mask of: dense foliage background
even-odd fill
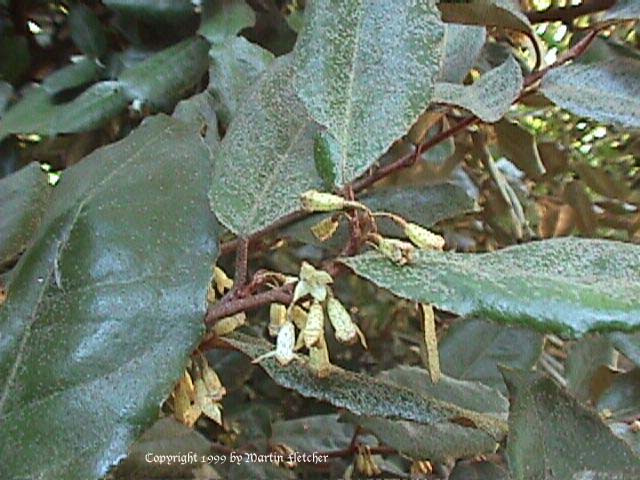
[[[636,0],[487,0],[438,2],[427,0],[186,0],[0,1],[0,479],[361,478],[628,480],[640,478],[640,285],[640,2]]]

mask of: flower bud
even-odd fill
[[[277,303],[272,303],[270,306],[270,320],[268,328],[269,333],[272,337],[277,335],[280,329],[284,324],[287,320],[287,309],[285,305]]]
[[[328,299],[327,306],[328,313],[331,324],[334,329],[336,339],[341,343],[352,344],[359,338],[364,348],[367,348],[366,341],[362,333],[354,322],[353,322],[349,313],[339,300],[332,297]]]
[[[320,303],[315,302],[311,307],[307,316],[307,321],[303,333],[304,345],[309,348],[316,344],[323,333],[324,329],[324,314],[322,306]]]
[[[415,245],[424,250],[441,250],[444,248],[445,242],[444,238],[419,225],[412,223],[407,223],[404,228],[404,233]]]
[[[340,224],[338,221],[331,217],[329,217],[312,226],[311,229],[312,234],[316,237],[319,241],[324,242],[330,239],[334,235],[338,228]]]
[[[310,190],[305,192],[301,195],[301,199],[304,210],[310,212],[327,212],[341,210],[347,206],[347,200],[342,197],[333,194],[321,192],[314,190]]]
[[[415,247],[410,243],[395,239],[380,237],[377,245],[378,251],[395,263],[402,265],[413,262]]]

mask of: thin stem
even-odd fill
[[[240,238],[239,237],[236,252],[234,283],[234,289],[239,289],[246,283],[248,268],[248,254],[249,240],[245,238]]]

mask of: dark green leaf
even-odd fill
[[[4,35],[0,37],[0,80],[5,81],[12,84],[17,85],[27,72],[30,65],[30,53],[27,38],[23,36],[11,35]]]
[[[1,118],[10,102],[14,92],[12,85],[4,81],[0,81],[0,118]]]
[[[281,366],[275,359],[266,359],[259,364],[275,382],[283,387],[297,391],[300,395],[325,401],[339,408],[344,408],[357,415],[367,415],[393,419],[404,419],[426,424],[433,424],[452,419],[466,419],[480,429],[495,437],[501,438],[505,433],[503,421],[500,414],[479,413],[418,392],[386,381],[334,367],[328,376],[320,378],[301,361],[296,361],[286,366]],[[224,340],[253,359],[273,349],[273,345],[261,339],[235,332],[225,338]]]
[[[576,115],[583,116],[602,123],[618,125],[629,128],[640,128],[640,72],[640,60],[629,58],[618,57],[614,59],[592,63],[584,65],[578,64],[567,65],[553,70],[544,77],[540,90],[551,100],[558,105]]]
[[[533,135],[516,123],[504,119],[494,125],[498,141],[498,146],[502,154],[504,155],[530,178],[536,178],[545,173],[545,168],[537,148],[536,139]]]
[[[604,19],[607,20],[614,20],[618,21],[625,20],[636,20],[640,18],[640,1],[636,0],[617,0],[613,7],[607,10]]]
[[[292,79],[293,71],[289,56],[277,59],[248,95],[231,123],[216,155],[215,170],[211,192],[214,210],[221,222],[236,234],[247,236],[269,225],[279,218],[301,208],[299,194],[313,188],[320,188],[322,182],[316,172],[313,157],[313,141],[317,126],[307,115],[303,105],[298,101],[292,89]]]
[[[439,7],[442,12],[442,17],[444,21],[449,22],[474,25],[495,26],[523,32],[527,32],[531,31],[531,25],[527,17],[523,14],[517,1],[513,0],[476,0],[472,1],[464,1],[440,2]]]
[[[474,461],[472,462],[460,462],[456,464],[449,477],[449,480],[509,480],[508,472],[501,467],[493,463],[486,461],[478,462]]]
[[[403,0],[391,2],[338,1],[318,0],[310,3],[305,11],[305,24],[296,47],[297,89],[311,116],[328,130],[340,147],[335,184],[341,186],[362,174],[400,137],[405,134],[431,102],[435,79],[439,73],[445,31],[433,3]]]
[[[70,89],[80,87],[99,78],[102,69],[94,59],[85,58],[76,63],[73,63],[57,70],[53,73],[45,78],[41,86],[51,95]]]
[[[469,86],[440,82],[436,83],[433,102],[455,105],[468,110],[485,122],[496,122],[508,111],[511,105],[519,95],[523,84],[523,79],[520,66],[512,56],[500,66],[493,69],[483,75],[475,82]]]
[[[247,92],[272,62],[274,58],[273,54],[259,46],[248,41],[243,37],[235,37],[220,45],[214,45],[209,52],[210,60],[210,68],[209,73],[210,83],[208,88],[216,102],[216,109],[223,126],[227,127],[239,107],[247,95]]]
[[[221,44],[236,36],[240,31],[255,24],[255,14],[251,7],[243,0],[205,0],[203,5],[202,20],[198,33],[203,36],[212,44]]]
[[[139,101],[144,105],[148,105],[157,110],[165,110],[169,109],[198,83],[208,68],[208,44],[202,37],[193,37],[183,41],[156,54],[144,61],[127,69],[119,75],[119,79],[129,99]]]
[[[117,480],[128,480],[157,478],[182,480],[189,477],[194,469],[204,463],[200,460],[212,454],[210,441],[198,432],[178,422],[172,417],[166,417],[159,420],[140,437],[130,448],[126,459],[120,463],[113,474]],[[166,457],[164,462],[158,460],[162,456],[172,456],[177,454],[185,462],[170,460]]]
[[[453,377],[463,380],[477,381],[496,389],[505,394],[506,390],[502,376],[498,369],[499,365],[526,370],[532,369],[542,352],[543,336],[531,330],[506,326],[477,319],[460,319],[448,330],[446,335],[439,343],[440,360],[442,372]]]
[[[128,101],[123,88],[118,82],[110,81],[104,81],[93,85],[72,101],[58,104],[53,102],[48,92],[43,87],[37,87],[28,92],[22,100],[7,111],[0,121],[0,139],[15,133],[34,133],[48,136],[52,136],[63,133],[71,133],[87,131],[98,128],[114,116],[120,113],[126,108]]]
[[[545,240],[507,248],[494,253],[474,254],[446,252],[417,252],[413,264],[398,266],[377,253],[373,252],[341,260],[358,274],[404,298],[425,303],[463,315],[471,314],[507,323],[521,323],[546,331],[553,331],[568,335],[579,336],[591,331],[620,330],[637,329],[640,323],[640,246],[611,241],[570,238]]]
[[[193,127],[164,116],[150,118],[124,140],[97,151],[65,172],[49,200],[48,209],[34,240],[13,271],[8,286],[8,297],[0,312],[0,327],[3,339],[0,349],[0,477],[5,478],[59,478],[84,480],[100,477],[126,453],[128,445],[157,418],[159,406],[183,371],[187,358],[202,334],[206,292],[217,252],[216,225],[206,198],[210,160]]]
[[[78,48],[88,56],[96,58],[101,56],[107,51],[107,39],[103,27],[95,13],[89,8],[81,4],[74,4],[68,17],[69,28],[73,41]]]
[[[219,146],[220,140],[220,136],[218,131],[217,118],[215,110],[215,103],[209,92],[205,91],[201,93],[180,102],[174,110],[173,117],[181,120],[186,123],[191,123],[195,124],[205,144],[209,150],[212,157]]]
[[[103,0],[103,3],[109,8],[119,13],[127,15],[148,22],[158,21],[164,23],[179,23],[184,22],[194,15],[195,9],[191,0]]]
[[[438,81],[442,82],[461,83],[467,74],[473,67],[478,56],[486,40],[486,28],[479,26],[475,26],[461,25],[453,23],[447,23],[445,26],[445,32],[444,53]]]
[[[329,415],[317,415],[291,420],[276,422],[272,424],[272,434],[270,442],[284,444],[297,451],[310,453],[342,449],[349,447],[355,428],[348,423],[340,423],[338,413]]]
[[[605,366],[614,366],[615,360],[615,353],[609,340],[603,336],[593,336],[582,339],[572,346],[566,361],[566,370],[565,374],[567,381],[567,390],[571,393],[579,400],[585,403],[594,398],[594,380],[597,380],[597,375],[602,371],[601,367]]]
[[[640,475],[640,463],[626,444],[614,435],[595,413],[582,407],[577,401],[562,391],[549,378],[513,370],[502,370],[509,390],[511,401],[509,424],[510,434],[507,443],[507,453],[510,467],[514,480],[565,480],[582,471],[591,470],[602,472],[621,472],[627,470],[635,472],[634,477],[620,477],[629,480]]]
[[[597,409],[601,412],[606,409],[611,413],[613,419],[622,419],[637,418],[640,414],[640,369],[635,369],[628,372],[615,375],[611,384],[602,394],[597,401]]]
[[[0,180],[0,266],[17,257],[26,247],[40,223],[51,190],[47,182],[47,176],[40,168],[39,163],[32,163],[19,171]]]

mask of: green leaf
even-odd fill
[[[488,461],[483,461],[479,462],[475,461],[471,461],[467,462],[457,462],[449,477],[449,480],[485,480],[489,479],[494,480],[509,480],[509,475],[502,467]]]
[[[511,403],[509,419],[509,436],[507,442],[507,453],[509,464],[514,480],[563,480],[571,478],[574,474],[587,470],[610,473],[633,471],[636,476],[619,477],[623,479],[637,478],[640,473],[639,460],[622,440],[616,437],[594,412],[583,407],[574,399],[562,391],[549,379],[538,375],[504,369],[503,373],[510,393]]]
[[[40,168],[39,163],[32,163],[17,172],[4,178],[0,179],[0,245],[0,266],[17,257],[27,246],[38,226],[45,210],[47,201],[51,190],[47,182],[47,176]]]
[[[14,92],[12,85],[4,81],[0,81],[0,118],[1,118],[10,102]]]
[[[0,312],[0,328],[3,340],[0,349],[0,469],[2,478],[59,478],[84,480],[100,477],[125,454],[130,443],[158,417],[158,408],[182,373],[188,356],[202,335],[208,285],[217,252],[216,224],[209,210],[206,192],[211,162],[193,127],[164,116],[150,118],[124,140],[99,150],[64,172],[49,201],[47,211],[32,244],[12,272],[7,299]]]
[[[212,156],[219,146],[220,140],[220,136],[218,131],[217,118],[215,110],[215,102],[209,92],[205,91],[178,103],[174,111],[173,117],[186,123],[190,123],[194,124],[200,133],[200,135]]]
[[[462,380],[477,381],[496,389],[506,395],[506,388],[501,374],[498,369],[499,365],[526,370],[530,370],[536,363],[542,351],[543,343],[543,335],[527,329],[510,327],[477,319],[460,319],[447,330],[447,334],[439,343],[440,360],[442,372],[448,375]]]
[[[509,324],[519,323],[531,326],[543,331],[578,336],[593,331],[637,329],[640,325],[640,246],[613,241],[572,238],[559,238],[510,247],[493,253],[478,254],[416,251],[414,263],[403,266],[396,265],[375,251],[340,260],[358,274],[397,295],[414,301],[433,304],[438,308],[462,315],[475,315]]]
[[[103,3],[110,9],[122,14],[127,15],[148,22],[177,23],[185,22],[194,16],[195,10],[192,0],[103,0]]]
[[[640,369],[636,369],[615,375],[611,384],[600,396],[597,400],[597,410],[601,412],[606,409],[611,413],[611,419],[617,419],[621,420],[632,418],[637,418],[640,414]]]
[[[0,121],[0,139],[12,134],[27,133],[34,133],[47,136],[52,136],[64,133],[73,133],[87,131],[101,127],[112,117],[122,112],[127,106],[128,100],[122,87],[119,83],[111,80],[94,84],[73,100],[65,103],[54,103],[48,92],[43,87],[36,87],[27,93],[23,99],[7,111]]]
[[[592,336],[580,340],[572,346],[567,357],[565,368],[565,376],[567,380],[567,390],[576,398],[585,403],[594,399],[594,381],[602,370],[603,365],[606,367],[615,365],[615,353],[609,340],[604,336]]]
[[[240,31],[246,28],[251,27],[255,24],[255,13],[251,7],[243,0],[205,0],[203,5],[202,20],[198,33],[203,36],[212,44],[221,44],[236,36]]]
[[[95,58],[100,57],[107,51],[107,39],[103,27],[95,13],[89,8],[81,4],[75,4],[72,8],[68,18],[68,23],[72,39],[76,46],[87,55]]]
[[[284,444],[297,451],[310,453],[348,448],[356,428],[348,423],[339,422],[339,414],[331,414],[329,415],[317,415],[291,420],[276,422],[272,424],[272,432],[270,443],[275,444]]]
[[[498,121],[509,109],[520,93],[523,83],[522,73],[519,64],[512,56],[507,61],[498,67],[487,72],[471,85],[467,86],[441,82],[436,83],[433,102],[455,105],[470,111],[482,120],[490,123]]]
[[[521,127],[516,123],[503,119],[494,125],[498,141],[498,146],[502,154],[504,155],[530,178],[537,178],[545,173],[545,168],[540,157],[536,142],[536,138],[525,129]]]
[[[414,2],[406,0],[391,2],[339,1],[317,0],[309,4],[305,12],[305,24],[296,47],[297,89],[311,116],[328,130],[340,147],[335,184],[340,187],[365,172],[397,139],[405,134],[431,102],[435,79],[439,73],[445,29],[432,2]]]
[[[474,0],[470,1],[440,2],[439,6],[444,21],[448,22],[464,24],[500,27],[523,32],[531,32],[531,24],[520,8],[518,2],[514,0]]]
[[[21,81],[29,69],[31,60],[27,37],[8,34],[0,35],[0,80],[16,85]]]
[[[608,335],[614,346],[632,361],[636,366],[640,366],[640,332],[634,333],[629,333],[615,332]]]
[[[629,58],[619,57],[614,59],[586,64],[573,64],[560,67],[549,72],[542,81],[541,90],[554,103],[576,115],[607,124],[613,124],[628,128],[640,128],[640,82],[637,81],[640,76],[640,60]]]
[[[198,83],[208,68],[208,43],[202,37],[192,37],[153,55],[148,59],[127,69],[119,75],[119,80],[130,100],[137,100],[151,107],[155,110],[168,110]]]
[[[322,183],[315,169],[313,157],[313,141],[317,126],[307,115],[303,105],[298,101],[292,87],[293,71],[289,55],[275,61],[246,97],[222,141],[215,160],[215,169],[211,194],[213,208],[220,221],[237,235],[247,236],[268,226],[281,217],[301,208],[299,194],[310,189],[321,187]]]
[[[464,408],[393,383],[334,367],[328,376],[320,378],[301,361],[295,361],[286,366],[281,366],[275,359],[265,359],[259,364],[273,380],[282,387],[294,390],[303,396],[327,402],[339,408],[344,408],[357,415],[375,416],[384,418],[408,420],[426,424],[432,424],[452,419],[465,419],[494,437],[501,438],[505,432],[504,422],[500,414],[482,413]],[[273,345],[264,340],[237,332],[224,337],[224,340],[250,357],[255,358],[273,349]]]
[[[189,478],[194,468],[204,463],[200,460],[212,454],[210,441],[200,433],[178,422],[172,417],[166,417],[159,420],[147,430],[143,434],[129,449],[127,458],[119,464],[113,473],[114,477],[119,480],[127,480],[147,478],[180,479]],[[148,461],[152,459],[158,459],[170,455],[178,455],[186,462],[172,461],[165,457],[166,461]]]
[[[498,446],[494,438],[483,431],[449,422],[439,422],[432,425],[426,425],[405,421],[394,421],[382,418],[366,416],[358,417],[347,415],[348,419],[370,431],[382,442],[415,459],[429,459],[433,461],[446,461],[459,458],[493,453]],[[478,383],[463,381],[443,376],[437,384],[432,383],[428,372],[421,368],[402,366],[381,373],[377,378],[415,391],[424,395],[474,411],[506,416],[508,405],[507,400],[496,391]]]
[[[614,20],[618,21],[627,20],[636,20],[640,18],[640,1],[636,0],[618,0],[611,9],[610,7],[604,16],[604,20]]]
[[[476,207],[476,203],[463,188],[449,183],[411,187],[389,187],[374,190],[371,194],[358,199],[373,211],[384,211],[396,214],[410,221],[429,228],[442,220],[455,217],[473,211]],[[302,242],[331,249],[340,249],[348,239],[348,230],[344,221],[330,241],[321,242],[311,233],[311,227],[323,220],[331,216],[331,214],[315,214],[290,226],[285,230],[286,234]],[[392,236],[404,236],[402,229],[389,219],[379,218],[377,222],[380,232],[385,235]]]
[[[44,79],[42,86],[51,96],[66,90],[80,87],[93,81],[99,78],[101,73],[102,69],[95,60],[89,58],[88,57],[59,69]]]
[[[270,52],[255,44],[248,41],[243,37],[235,37],[220,45],[212,46],[209,53],[210,59],[210,68],[209,73],[210,83],[208,88],[216,102],[216,110],[224,127],[228,125],[245,97],[247,92],[273,61],[274,55]]]
[[[461,83],[474,65],[486,40],[486,28],[479,26],[475,26],[461,25],[453,23],[447,23],[445,26],[444,51],[440,73],[437,80],[441,82],[457,83]]]

